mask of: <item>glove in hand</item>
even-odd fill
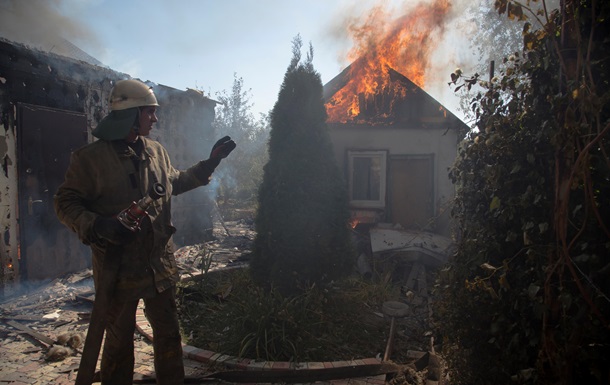
[[[98,238],[102,238],[115,245],[125,245],[134,241],[137,236],[137,232],[134,232],[128,229],[120,223],[118,219],[114,217],[103,217],[99,216],[94,222],[93,229]]]
[[[228,136],[225,136],[216,142],[211,151],[210,155],[210,159],[220,160],[227,157],[236,147],[236,143]]]

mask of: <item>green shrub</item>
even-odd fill
[[[320,76],[314,69],[312,63],[313,54],[311,49],[306,62],[300,63],[301,40],[296,38],[293,49],[294,56],[287,71],[276,103],[271,113],[271,128],[269,146],[269,162],[265,165],[263,180],[259,193],[259,202],[256,220],[256,235],[251,264],[253,276],[258,283],[268,288],[272,286],[284,294],[296,293],[313,285],[323,285],[351,272],[355,256],[350,242],[349,215],[346,184],[336,162],[326,122],[326,112],[322,97],[322,85]]]
[[[526,383],[537,384],[608,383],[607,358],[610,351],[608,286],[600,277],[610,255],[609,206],[606,193],[610,190],[610,108],[610,73],[608,66],[610,5],[594,7],[591,1],[565,1],[559,13],[551,15],[542,29],[533,31],[528,24],[524,31],[524,52],[505,59],[506,69],[490,82],[484,82],[482,92],[471,102],[476,118],[475,129],[464,139],[450,175],[458,188],[453,216],[458,220],[458,249],[450,264],[440,274],[437,289],[440,299],[436,303],[436,319],[445,343],[445,353],[456,384],[493,384]],[[524,11],[516,1],[498,1],[495,7],[513,17],[522,16]],[[475,77],[463,80],[468,89],[480,81]],[[454,81],[462,75],[453,73]]]

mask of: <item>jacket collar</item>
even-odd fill
[[[121,157],[127,156],[127,157],[131,156],[135,156],[135,152],[129,147],[125,141],[121,139],[122,140],[116,140],[110,141],[110,143],[115,152]]]
[[[123,140],[115,140],[109,142],[115,151],[119,156],[132,157],[136,157],[135,151]],[[151,149],[150,144],[150,139],[143,137],[139,137],[138,141],[141,140],[143,145],[143,152],[149,157],[154,157],[154,153]]]

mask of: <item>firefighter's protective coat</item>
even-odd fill
[[[175,230],[171,222],[170,197],[209,183],[210,177],[216,166],[215,162],[202,161],[184,171],[177,170],[172,166],[167,152],[161,143],[141,136],[143,147],[140,156],[122,140],[114,141],[98,140],[75,151],[71,156],[71,161],[64,182],[59,188],[54,199],[55,210],[61,222],[77,233],[83,243],[90,245],[93,253],[94,279],[97,285],[106,250],[106,242],[97,238],[93,230],[93,222],[98,215],[113,216],[147,194],[153,183],[158,182],[167,188],[166,196],[155,201],[148,209],[148,215],[136,240],[123,248],[122,256],[109,256],[122,259],[115,295],[124,300],[150,297],[174,285],[179,278],[176,263],[173,255],[174,247],[171,239]]]

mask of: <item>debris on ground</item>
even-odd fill
[[[36,385],[49,383],[64,384],[73,383],[88,326],[94,296],[92,270],[86,269],[67,276],[34,284],[22,285],[22,291],[5,290],[5,296],[0,301],[0,383],[22,382]],[[186,278],[227,267],[247,265],[255,235],[252,223],[244,221],[226,221],[223,226],[215,226],[214,240],[199,244],[180,247],[176,252],[176,258],[182,277]],[[408,317],[396,319],[396,335],[413,331],[422,336],[422,343],[411,354],[418,359],[427,355],[425,366],[418,368],[409,367],[387,381],[393,385],[404,385],[433,383],[429,373],[435,361],[426,340],[430,340],[425,319],[430,315],[426,296],[425,279],[430,269],[415,266],[416,262],[411,260],[405,273],[407,280],[403,290],[404,300],[409,306],[411,313]],[[136,375],[149,376],[154,373],[152,346],[145,337],[136,333],[134,341],[136,348]],[[203,364],[185,360],[187,376],[203,376],[210,374],[210,368]],[[409,280],[409,274],[416,277]]]

